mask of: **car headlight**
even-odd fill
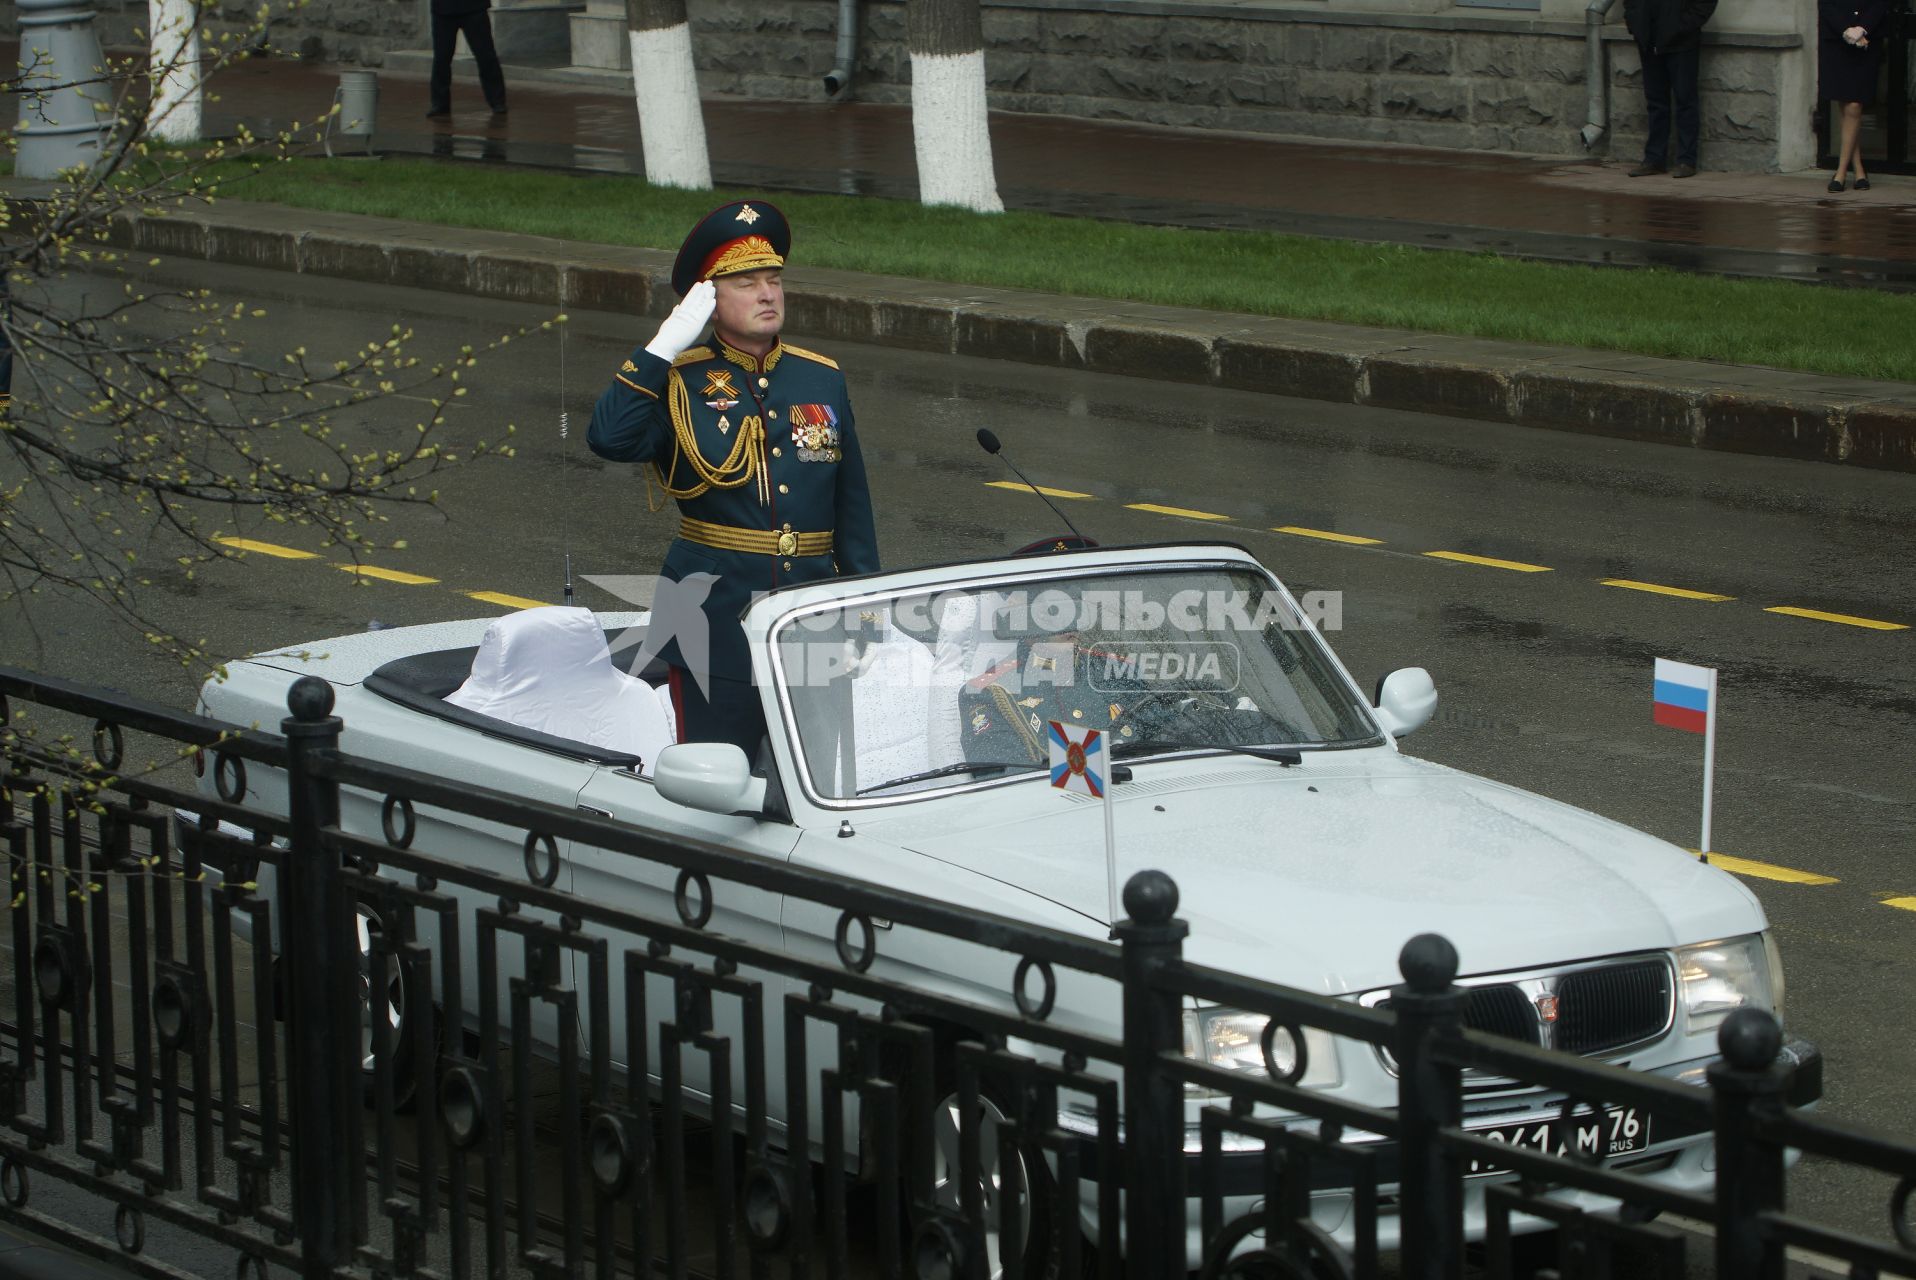
[[[1279,1025],[1270,1035],[1270,1062],[1266,1064],[1265,1039],[1268,1016],[1215,1006],[1185,1011],[1183,1018],[1183,1048],[1186,1057],[1226,1070],[1268,1074],[1273,1067],[1280,1078],[1297,1070],[1300,1047],[1291,1029]],[[1304,1072],[1295,1083],[1305,1088],[1328,1088],[1340,1082],[1333,1037],[1317,1028],[1303,1027]]]
[[[1764,935],[1747,936],[1681,948],[1675,951],[1681,998],[1690,1032],[1714,1028],[1738,1008],[1757,1008],[1781,1016],[1781,967]]]

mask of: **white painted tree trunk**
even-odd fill
[[[629,29],[634,86],[648,181],[656,185],[708,190],[712,185],[708,147],[695,73],[689,23],[681,22],[671,26],[647,30]]]
[[[200,139],[202,129],[202,92],[198,27],[199,9],[193,0],[149,0],[151,102],[148,117],[148,133],[164,141],[176,143]]]
[[[983,212],[1002,212],[1004,207],[997,190],[988,124],[984,51],[954,54],[912,53],[912,123],[922,203],[933,205],[955,205]]]

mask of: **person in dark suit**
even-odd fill
[[[1716,0],[1625,0],[1625,22],[1641,54],[1643,86],[1649,115],[1643,160],[1629,172],[1632,177],[1668,172],[1678,178],[1693,176],[1697,170],[1700,126],[1699,89],[1701,31],[1716,7]],[[1667,163],[1673,102],[1678,151],[1674,168]]]
[[[682,521],[659,576],[673,584],[715,574],[702,603],[709,653],[677,636],[656,650],[667,665],[680,741],[734,742],[754,758],[765,722],[739,615],[755,593],[838,575],[875,572],[879,567],[872,503],[844,377],[833,359],[783,342],[782,271],[792,236],[781,211],[761,200],[726,204],[702,219],[684,241],[675,261],[671,285],[682,300],[652,338],[625,361],[595,406],[587,440],[594,452],[607,459],[642,463],[679,506]],[[713,338],[699,343],[709,320]]]
[[[1835,175],[1827,187],[1830,192],[1844,191],[1846,173],[1853,168],[1855,176],[1854,189],[1861,191],[1871,188],[1860,156],[1859,133],[1863,108],[1873,105],[1882,54],[1883,37],[1891,16],[1891,0],[1818,0],[1819,28],[1819,100],[1839,103],[1842,109],[1840,153]]]
[[[431,0],[433,55],[430,77],[428,117],[443,117],[450,114],[451,73],[456,37],[463,34],[476,63],[483,94],[494,117],[504,117],[508,110],[502,69],[493,40],[489,17],[490,0]]]

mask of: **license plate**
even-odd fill
[[[1580,1111],[1567,1124],[1555,1115],[1523,1123],[1471,1129],[1472,1135],[1493,1142],[1554,1154],[1606,1159],[1641,1151],[1650,1144],[1650,1116],[1639,1114],[1635,1108],[1618,1108],[1595,1114]],[[1467,1177],[1503,1171],[1505,1167],[1489,1160],[1471,1159],[1465,1171]]]

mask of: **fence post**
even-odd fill
[[[1180,895],[1167,874],[1156,870],[1137,873],[1126,883],[1122,897],[1127,917],[1112,930],[1122,947],[1123,1077],[1126,1182],[1125,1231],[1128,1274],[1157,1277],[1181,1276],[1187,1273],[1184,1171],[1184,1091],[1182,1082],[1159,1066],[1161,1054],[1182,1052],[1182,1002],[1177,990],[1160,990],[1152,979],[1180,962],[1188,925],[1174,918]]]
[[[1719,1028],[1718,1041],[1723,1058],[1708,1067],[1715,1114],[1716,1188],[1716,1275],[1744,1280],[1784,1280],[1786,1248],[1756,1221],[1763,1214],[1781,1211],[1785,1205],[1785,1147],[1762,1133],[1763,1122],[1780,1114],[1789,1085],[1789,1070],[1776,1064],[1782,1035],[1772,1015],[1757,1009],[1742,1009],[1731,1014]]]
[[[1439,934],[1421,934],[1409,940],[1400,952],[1399,967],[1407,982],[1392,989],[1391,1008],[1396,1018],[1393,1052],[1399,1065],[1401,1261],[1404,1280],[1447,1280],[1460,1274],[1463,1255],[1462,1178],[1455,1155],[1437,1139],[1438,1130],[1462,1123],[1461,1068],[1435,1060],[1433,1049],[1443,1039],[1454,1037],[1462,1028],[1468,993],[1452,985],[1459,962],[1454,946]]]
[[[348,1175],[358,1152],[336,1152],[340,1134],[347,1131],[346,1089],[358,1086],[359,1064],[342,1055],[343,1025],[354,1000],[358,957],[348,951],[344,934],[345,908],[339,862],[325,853],[318,830],[339,820],[338,784],[310,773],[309,755],[337,748],[342,721],[331,713],[334,701],[330,683],[311,675],[295,681],[288,695],[289,716],[280,725],[288,747],[290,842],[279,886],[279,964],[286,976],[285,995],[292,1051],[289,1055],[293,1201],[305,1280],[324,1280],[347,1254]]]

